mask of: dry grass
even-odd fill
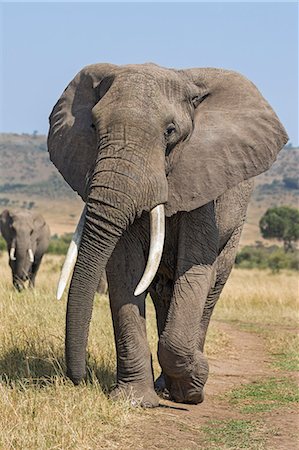
[[[298,295],[298,274],[293,271],[285,271],[274,275],[269,271],[253,269],[249,270],[239,269],[235,269],[224,288],[221,298],[215,309],[214,318],[225,320],[235,321],[259,324],[277,324],[282,327],[286,326],[295,327],[298,325],[299,312]]]
[[[298,333],[299,315],[299,291],[298,274],[293,271],[285,271],[274,275],[269,271],[254,269],[249,270],[235,269],[232,273],[225,287],[220,300],[216,306],[213,318],[215,319],[235,322],[240,327],[244,328],[248,331],[256,332],[263,336],[267,350],[272,355],[273,365],[280,369],[294,371],[299,369],[299,337]]]
[[[114,381],[115,361],[111,321],[106,298],[96,297],[89,347],[90,357],[89,365],[90,373],[90,381],[85,385],[75,388],[64,376],[64,363],[63,359],[65,302],[55,301],[55,287],[61,259],[56,257],[47,257],[43,269],[38,278],[38,286],[35,292],[27,291],[21,294],[14,292],[10,286],[9,273],[5,265],[1,264],[1,281],[0,370],[2,377],[0,399],[1,420],[0,427],[0,448],[7,449],[106,449],[114,440],[113,436],[121,432],[122,439],[126,439],[126,425],[131,415],[141,414],[138,410],[131,409],[128,404],[109,402],[106,393]]]
[[[126,403],[112,403],[106,395],[114,382],[115,356],[111,318],[107,298],[96,296],[88,348],[89,356],[88,364],[91,381],[76,388],[64,377],[64,338],[65,298],[62,302],[55,301],[55,289],[60,265],[62,261],[61,257],[47,256],[38,277],[36,290],[19,294],[12,289],[6,255],[0,259],[0,315],[0,372],[2,376],[0,384],[0,449],[39,449],[90,449],[137,448],[137,443],[132,437],[137,424],[147,419],[148,412],[132,408]],[[216,312],[217,319],[250,321],[259,323],[265,320],[270,323],[295,324],[297,278],[292,274],[285,273],[274,276],[263,272],[239,270],[234,272]],[[211,324],[207,345],[207,354],[216,354],[229,344],[229,337],[218,332],[216,322]],[[155,373],[160,372],[155,355],[157,342],[153,305],[148,301],[148,338],[153,352]]]

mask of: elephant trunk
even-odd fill
[[[124,147],[108,144],[110,145],[102,145],[90,183],[90,190],[86,204],[86,213],[82,236],[69,292],[67,309],[66,330],[66,352],[67,374],[76,385],[86,376],[86,349],[89,325],[91,319],[93,300],[99,281],[110,257],[117,243],[123,232],[143,210],[150,210],[158,204],[165,202],[167,197],[166,182],[155,170],[150,176],[145,175],[145,164],[135,164],[140,157],[135,148],[126,148],[125,157],[123,153]],[[156,192],[156,196],[151,195],[150,192]],[[127,157],[131,154],[131,158]]]
[[[9,257],[10,255],[10,264],[12,269],[13,275],[13,283],[17,290],[21,291],[24,287],[24,282],[29,279],[30,272],[32,263],[29,256],[28,251],[29,245],[28,238],[24,235],[20,235],[17,239],[13,240],[10,250]]]
[[[120,237],[127,223],[123,222],[123,227],[121,227],[117,218],[117,210],[111,206],[101,204],[101,211],[97,211],[96,205],[92,201],[87,203],[87,208],[84,227],[78,254],[70,287],[68,299],[66,323],[66,352],[67,374],[76,385],[86,376],[85,360],[85,356],[88,334],[89,324],[92,312],[93,299],[100,279],[108,260]]]

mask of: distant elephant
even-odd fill
[[[50,239],[50,231],[49,227],[41,215],[26,211],[12,212],[8,210],[4,210],[0,216],[0,229],[3,236],[6,241],[9,258],[9,264],[12,270],[13,284],[16,289],[20,292],[25,287],[24,282],[29,280],[29,286],[34,288],[36,275],[39,268],[44,254],[48,247]]]
[[[207,329],[213,309],[233,265],[252,187],[251,178],[268,169],[287,140],[287,134],[273,110],[252,83],[239,74],[228,70],[209,68],[181,70],[167,69],[153,64],[118,66],[107,64],[95,64],[82,69],[66,88],[51,113],[48,147],[52,161],[72,188],[79,193],[86,205],[75,234],[72,255],[76,260],[68,297],[66,324],[66,353],[67,375],[77,384],[86,377],[86,349],[94,295],[101,275],[106,267],[117,354],[117,385],[111,397],[128,396],[143,406],[154,407],[160,403],[154,385],[150,350],[146,339],[145,300],[147,292],[151,294],[156,310],[159,337],[158,356],[162,372],[156,384],[157,390],[166,387],[173,401],[197,404],[203,400],[203,388],[208,376],[208,363],[203,351]],[[62,281],[63,288],[72,267],[68,257]]]

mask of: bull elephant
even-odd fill
[[[163,68],[153,64],[119,66],[107,64],[95,64],[83,68],[66,88],[51,113],[48,140],[50,158],[68,183],[84,199],[85,207],[75,234],[73,262],[68,261],[59,287],[64,287],[66,279],[75,264],[68,296],[66,323],[66,354],[67,374],[76,385],[86,377],[86,349],[94,295],[101,275],[106,267],[117,354],[117,384],[111,395],[114,399],[124,395],[146,407],[156,407],[159,403],[154,382],[150,350],[146,339],[145,298],[149,291],[155,304],[159,337],[158,357],[162,370],[156,389],[166,386],[172,401],[198,404],[203,400],[203,389],[208,376],[208,362],[203,353],[205,338],[212,311],[232,268],[252,188],[252,178],[270,167],[288,138],[277,116],[253,84],[241,75],[232,71],[210,68],[179,70]]]
[[[13,284],[18,291],[24,290],[25,283],[28,279],[30,288],[35,286],[35,279],[44,254],[48,247],[50,239],[50,231],[49,227],[41,215],[26,211],[13,212],[5,209],[0,216],[0,229],[3,236],[6,241],[9,258],[9,264],[12,272]]]

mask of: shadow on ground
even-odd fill
[[[56,384],[59,379],[62,382],[70,382],[66,375],[66,368],[64,358],[62,354],[56,355],[50,350],[46,352],[33,351],[29,341],[28,346],[26,349],[12,348],[4,354],[0,361],[0,382],[8,386],[12,386],[15,388],[18,384],[23,390],[25,386],[45,387],[52,384]],[[94,361],[90,360],[87,365],[87,376],[86,383],[89,384],[99,383],[103,392],[107,395],[115,383],[115,371],[103,364],[101,366]]]

